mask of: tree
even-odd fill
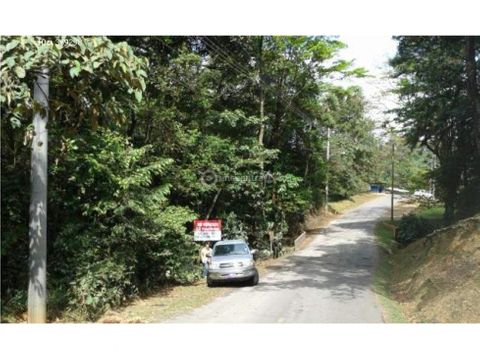
[[[18,162],[20,152],[18,148],[21,137],[32,140],[30,226],[30,239],[29,322],[44,322],[46,316],[45,305],[47,294],[46,282],[47,192],[47,155],[48,143],[46,122],[48,113],[52,115],[53,127],[60,127],[54,122],[62,122],[65,129],[83,125],[85,115],[83,109],[89,112],[88,116],[92,126],[96,126],[98,115],[111,116],[111,121],[119,121],[122,116],[116,99],[105,100],[104,87],[111,87],[110,80],[119,80],[119,90],[126,89],[139,100],[144,83],[143,61],[135,57],[126,44],[114,45],[107,38],[69,37],[2,37],[0,48],[2,56],[2,92],[1,97],[2,115],[2,136],[12,148],[2,146],[2,167],[6,173],[4,185],[9,191],[17,186],[10,175],[21,166],[28,165],[27,160],[23,163]],[[18,212],[19,204],[14,202],[15,193],[2,193],[2,204],[7,213]],[[15,227],[4,229],[2,220],[2,234],[7,240],[7,250],[10,230],[16,231]],[[33,129],[26,124],[26,119],[35,112]],[[48,100],[49,84],[49,72],[52,77],[52,100]],[[33,98],[28,86],[36,77]],[[10,158],[13,150],[13,163],[5,161]],[[77,78],[73,84],[67,80]],[[109,113],[108,107],[116,110]],[[54,156],[58,160],[59,156],[58,151]]]
[[[478,174],[479,157],[476,148],[478,142],[477,125],[479,121],[475,121],[475,104],[478,92],[478,84],[474,83],[474,71],[479,65],[472,58],[472,51],[477,54],[478,48],[472,49],[472,42],[464,37],[399,37],[398,54],[392,59],[391,64],[399,81],[398,92],[403,105],[397,110],[398,121],[402,123],[408,143],[413,146],[418,143],[428,148],[438,157],[440,165],[434,173],[439,187],[439,194],[445,205],[445,222],[450,223],[457,217],[469,216],[479,210],[480,198],[480,178]]]
[[[67,315],[75,319],[96,319],[102,312],[158,285],[193,282],[200,274],[195,263],[197,248],[191,236],[193,218],[223,218],[225,237],[241,236],[260,249],[269,249],[273,242],[288,242],[298,235],[305,214],[323,204],[326,171],[325,140],[327,126],[333,128],[333,162],[330,172],[334,180],[334,196],[350,196],[368,181],[365,172],[372,162],[375,141],[371,134],[371,123],[364,115],[364,98],[358,89],[344,89],[329,85],[329,75],[360,76],[362,71],[351,68],[349,62],[334,57],[343,44],[331,37],[245,36],[214,37],[38,37],[2,38],[2,115],[2,188],[2,308],[11,313],[24,309],[27,275],[25,238],[29,190],[27,145],[31,141],[32,129],[26,123],[37,106],[31,102],[30,86],[36,68],[46,63],[50,70],[48,244],[49,264],[49,317]]]
[[[394,142],[395,150],[395,155],[393,159],[395,166],[395,181],[396,187],[408,190],[412,192],[419,189],[427,189],[429,185],[429,181],[432,176],[432,165],[436,156],[424,147],[418,147],[412,148],[400,134],[392,133],[390,140]],[[374,183],[378,183],[389,184],[391,180],[391,167],[392,163],[391,152],[391,144],[383,141],[377,141],[375,152],[375,161],[371,163],[369,182]]]

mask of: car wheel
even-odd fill
[[[257,285],[259,281],[259,276],[258,271],[256,271],[254,276],[252,278],[250,282],[250,285],[253,286]]]
[[[210,287],[214,287],[215,285],[215,283],[211,280],[208,278],[207,279],[207,286]]]

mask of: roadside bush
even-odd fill
[[[99,315],[108,309],[117,306],[136,293],[136,288],[132,281],[133,270],[126,265],[112,259],[106,259],[86,266],[84,271],[72,283],[69,305],[76,312],[80,312],[87,320],[93,320]]]
[[[5,302],[2,298],[1,305],[1,322],[6,322],[15,321],[14,318],[19,316],[23,313],[27,311],[27,291],[22,289],[23,290],[18,290],[14,292],[12,296],[10,297],[8,302]]]
[[[235,213],[231,212],[223,216],[223,237],[227,239],[248,239],[248,234],[245,228],[245,224],[238,217]]]
[[[428,220],[422,217],[420,217],[414,214],[405,215],[401,218],[397,232],[397,236],[396,240],[401,244],[405,246],[423,237],[432,232],[435,228],[432,223]]]
[[[107,129],[90,130],[84,129],[73,135],[61,135],[54,138],[63,143],[63,157],[50,165],[48,236],[48,312],[50,319],[62,318],[63,312],[75,320],[94,320],[106,309],[117,306],[139,293],[149,290],[166,283],[189,283],[200,277],[200,268],[195,262],[198,257],[198,246],[187,232],[187,225],[197,216],[187,207],[170,205],[168,200],[171,184],[163,173],[171,167],[172,160],[155,156],[151,147],[134,147],[121,133]],[[7,232],[6,247],[2,246],[2,319],[6,316],[12,319],[26,311],[26,290],[28,286],[28,248],[20,236]],[[52,159],[60,151],[52,141]],[[23,228],[23,233],[27,233],[28,229]]]
[[[193,220],[195,214],[187,208],[168,205],[169,183],[165,182],[163,173],[171,165],[171,160],[153,157],[149,147],[134,148],[118,133],[104,129],[83,134],[70,142],[69,155],[62,168],[53,168],[63,179],[67,173],[71,179],[70,190],[75,196],[62,197],[62,201],[69,205],[63,216],[78,221],[65,223],[56,238],[51,254],[52,273],[64,283],[68,283],[68,302],[70,311],[81,318],[93,320],[109,308],[118,306],[139,292],[145,291],[163,283],[172,281],[187,282],[195,280],[196,274],[191,265],[198,255],[198,249],[186,232],[185,224]]]

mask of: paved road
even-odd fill
[[[377,249],[374,243],[373,230],[377,220],[389,212],[389,196],[379,196],[379,198],[365,204],[345,214],[331,223],[324,233],[317,235],[307,248],[294,254],[270,270],[268,274],[262,278],[256,287],[244,287],[236,289],[206,305],[172,320],[172,322],[275,323],[279,322],[294,323],[378,323],[383,322],[381,308],[372,289],[372,278],[377,258]]]

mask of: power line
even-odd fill
[[[247,71],[243,66],[239,64],[227,54],[223,52],[222,53],[226,57],[219,56],[218,51],[221,50],[217,50],[216,54],[221,58],[226,61],[229,66],[234,70],[245,74],[249,76],[250,75]],[[290,110],[297,115],[301,117],[301,118],[310,122],[316,121],[310,117],[297,107],[290,102],[289,103],[285,102],[283,96],[281,102],[287,110]],[[210,44],[210,48],[219,49],[220,45],[213,40],[207,37],[201,37],[209,44],[213,43],[217,46],[211,45]],[[244,48],[241,44],[237,44],[243,53],[248,54]],[[273,80],[268,76],[262,75],[268,80]],[[268,87],[263,88],[268,91]],[[237,65],[231,65],[235,63]]]

